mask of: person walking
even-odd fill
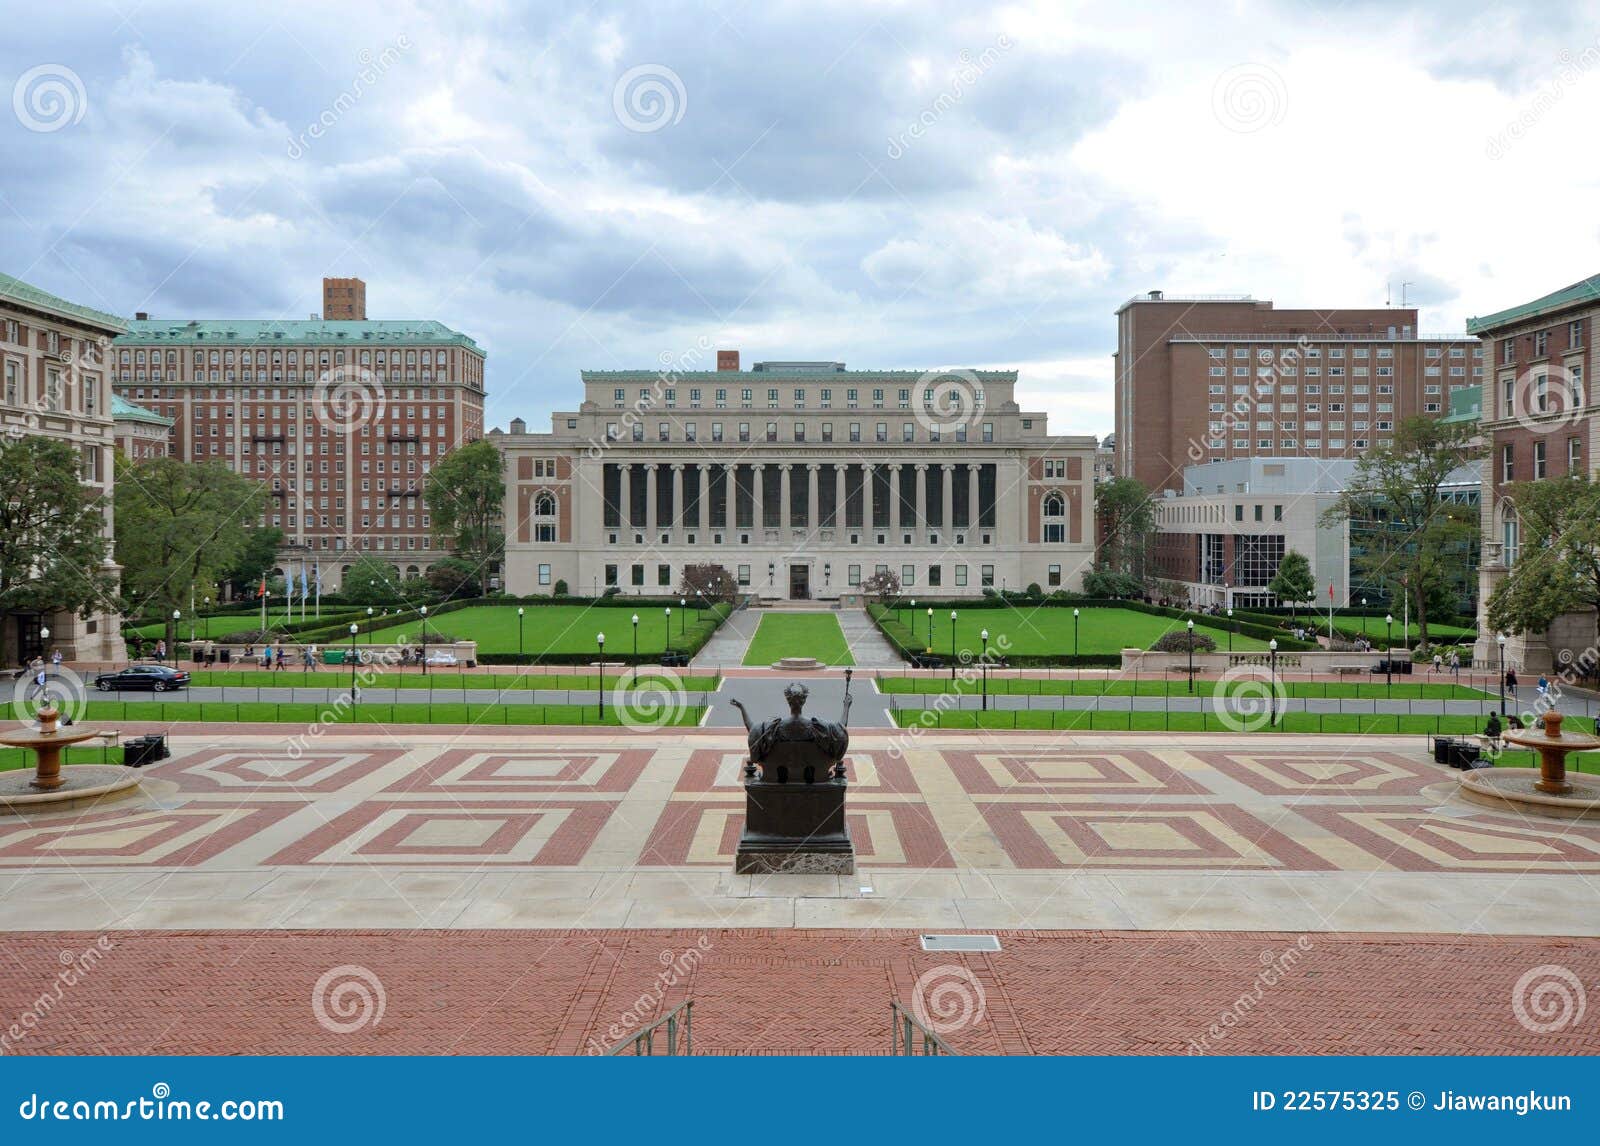
[[[1432,673],[1437,674],[1442,670],[1443,664],[1443,658],[1438,652],[1434,652],[1432,659]]]
[[[283,646],[279,644],[276,650],[276,654],[274,670],[280,672],[285,670],[286,664],[286,652]]]
[[[1459,679],[1461,664],[1461,659],[1458,650],[1452,650],[1449,660],[1449,665],[1451,673],[1453,677]]]
[[[1514,668],[1508,668],[1505,673],[1505,687],[1514,697],[1518,682],[1517,674]]]
[[[63,660],[63,656],[58,647],[52,650],[51,659],[53,674],[59,677],[61,667]]]
[[[28,667],[32,680],[27,691],[27,699],[32,700],[43,694],[47,686],[47,675],[43,658],[37,656],[29,662]]]
[[[166,652],[166,647],[164,639],[157,641],[155,648],[155,659],[158,664],[164,663]]]

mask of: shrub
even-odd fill
[[[557,597],[564,597],[569,595],[569,587],[567,582],[563,579],[558,579],[555,583],[553,591],[553,595]]]
[[[1170,653],[1186,653],[1192,651],[1198,653],[1216,652],[1217,646],[1216,641],[1209,635],[1198,631],[1192,632],[1185,629],[1171,631],[1164,634],[1151,644],[1150,651]]]

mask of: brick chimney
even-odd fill
[[[737,372],[740,368],[740,351],[736,350],[718,350],[717,355],[717,372]]]
[[[323,280],[323,297],[322,318],[329,321],[358,321],[366,319],[366,297],[364,281],[358,278],[325,278]]]

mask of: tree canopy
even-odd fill
[[[1268,591],[1274,594],[1280,602],[1288,602],[1291,607],[1291,618],[1295,617],[1298,606],[1313,599],[1316,594],[1316,584],[1309,560],[1304,554],[1291,550],[1283,558],[1276,573],[1267,586]]]
[[[18,439],[0,438],[0,617],[19,611],[37,612],[68,611],[87,613],[96,608],[116,609],[117,581],[110,562],[104,498],[80,480],[82,457],[69,443],[33,435]]]
[[[1096,568],[1101,572],[1120,574],[1139,585],[1138,595],[1148,583],[1147,572],[1150,546],[1155,530],[1155,512],[1149,490],[1135,478],[1117,478],[1097,486],[1095,506],[1103,537]]]
[[[1514,562],[1487,602],[1487,619],[1494,630],[1505,633],[1545,632],[1561,614],[1596,609],[1597,637],[1600,637],[1600,486],[1585,474],[1557,480],[1516,483],[1507,492],[1520,525],[1522,544]]]
[[[503,558],[504,546],[503,502],[504,498],[503,458],[493,442],[482,440],[456,448],[432,465],[423,490],[435,534],[447,537],[457,554],[476,568],[481,594],[489,594],[491,576]]]

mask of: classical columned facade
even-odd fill
[[[517,516],[507,530],[507,589],[519,593],[550,592],[563,580],[571,593],[654,595],[674,592],[687,563],[724,565],[748,594],[770,599],[849,598],[877,571],[893,572],[909,596],[977,596],[987,589],[1076,588],[1092,557],[1092,438],[1050,438],[1044,432],[1044,414],[1022,414],[1012,401],[1013,373],[959,372],[982,388],[981,406],[952,424],[916,407],[928,389],[920,372],[851,372],[816,364],[760,364],[754,369],[655,374],[584,374],[586,401],[578,412],[556,414],[552,434],[491,434],[507,454]]]

